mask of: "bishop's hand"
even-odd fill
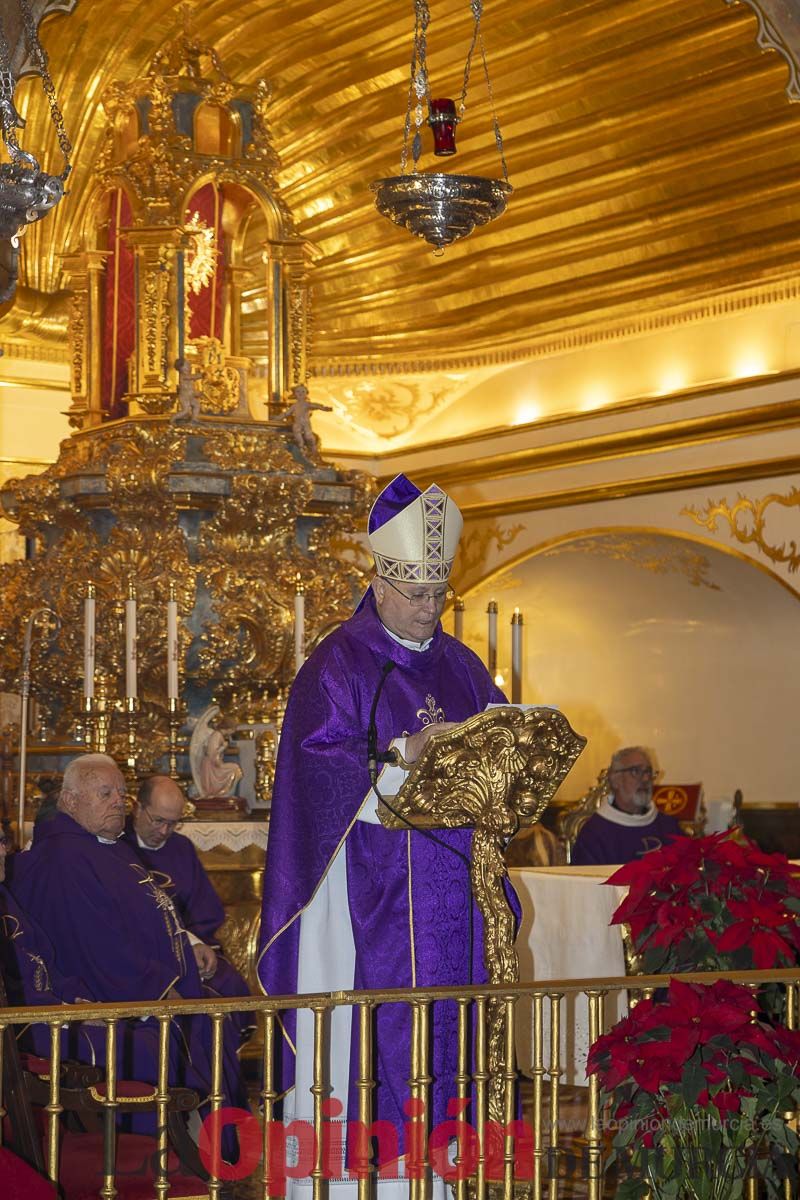
[[[454,728],[457,722],[433,722],[406,739],[404,759],[409,763],[415,762],[419,757],[431,736]]]

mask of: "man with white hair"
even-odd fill
[[[273,995],[361,988],[455,986],[485,981],[482,920],[476,908],[470,920],[470,830],[437,830],[434,841],[419,832],[388,830],[379,823],[371,778],[379,769],[378,789],[391,798],[407,774],[400,765],[381,766],[391,745],[408,764],[416,761],[430,736],[504,699],[476,654],[441,629],[440,616],[450,593],[448,581],[463,522],[457,506],[435,483],[423,492],[401,474],[378,496],[369,517],[368,534],[377,573],[354,615],[324,640],[299,671],[289,696],[276,767],[264,883],[259,972],[264,991]],[[394,1125],[402,1154],[410,1072],[410,1016],[406,1004],[388,1004],[376,1010],[374,1119]],[[433,1126],[446,1118],[448,1101],[457,1095],[457,1006],[444,1002],[432,1008],[432,1080],[429,1118]],[[312,1115],[312,1017],[302,1010],[295,1029],[291,1014],[286,1014],[284,1048],[292,1055],[281,1087],[297,1082],[283,1113],[300,1119]],[[351,1013],[339,1008],[331,1022],[329,1075],[333,1099],[356,1118],[351,1080]],[[330,1181],[331,1196],[356,1195],[354,1181]],[[292,1180],[292,1187],[310,1195],[311,1180]]]
[[[590,865],[623,864],[661,847],[665,842],[682,835],[677,819],[660,811],[652,800],[654,771],[649,753],[641,746],[619,749],[612,757],[607,774],[609,793],[602,802],[599,809],[585,824],[578,835],[572,853],[572,863],[576,865]]]

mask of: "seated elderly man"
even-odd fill
[[[66,768],[57,810],[51,819],[37,826],[33,848],[20,856],[14,872],[13,893],[18,905],[45,930],[53,947],[56,965],[63,976],[78,976],[90,991],[88,998],[103,1002],[203,997],[196,961],[169,897],[159,888],[132,848],[120,838],[124,827],[126,790],[124,780],[112,758],[92,753],[72,760]],[[206,1017],[180,1019],[188,1053],[183,1055],[181,1077],[171,1080],[204,1092],[210,1078],[210,1026]],[[225,1036],[225,1104],[241,1105],[245,1099],[232,1037]],[[134,1064],[140,1079],[148,1064]]]
[[[240,996],[250,994],[243,978],[219,952],[213,936],[225,919],[224,908],[201,862],[191,840],[177,831],[184,814],[185,798],[180,788],[169,776],[157,775],[144,780],[140,786],[133,814],[126,822],[123,838],[135,850],[158,884],[171,898],[190,942],[207,993],[222,996]],[[233,1021],[243,1037],[254,1029],[253,1013],[233,1014]]]
[[[577,865],[626,863],[662,846],[665,842],[682,834],[676,819],[659,811],[652,799],[654,771],[648,752],[640,746],[618,750],[612,757],[607,776],[610,792],[603,800],[599,809],[584,825],[576,839],[572,854],[572,863]]]

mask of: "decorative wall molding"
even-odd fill
[[[587,555],[623,562],[656,575],[682,575],[692,587],[702,587],[717,591],[721,590],[720,585],[707,577],[713,567],[707,555],[701,551],[674,539],[667,539],[661,534],[622,532],[580,537],[545,550],[540,557],[551,558],[572,554]]]
[[[785,60],[789,68],[789,80],[786,88],[787,94],[791,100],[800,100],[800,13],[795,0],[725,0],[728,5],[745,4],[755,12],[758,20],[757,43],[763,49],[777,51]]]
[[[725,500],[715,501],[709,500],[700,512],[691,505],[681,509],[681,514],[690,518],[698,525],[713,533],[717,533],[721,521],[727,523],[729,535],[742,545],[754,546],[772,563],[786,566],[790,573],[796,572],[800,566],[800,552],[797,541],[793,538],[779,542],[771,540],[767,532],[767,512],[773,505],[785,509],[800,508],[800,489],[793,487],[786,493],[771,493],[758,499],[752,499],[740,493],[735,502],[730,506]]]

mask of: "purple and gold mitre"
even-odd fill
[[[410,583],[430,583],[445,582],[449,577],[464,520],[457,506],[435,483],[423,492],[403,475],[398,475],[377,497],[370,513],[368,528],[368,536],[377,574],[391,580]]]

